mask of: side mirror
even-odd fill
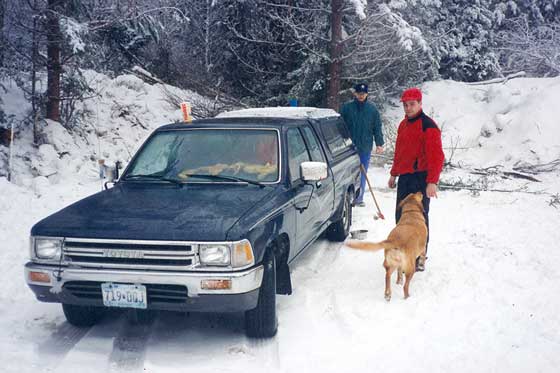
[[[300,164],[301,172],[302,177],[305,182],[325,180],[328,176],[328,171],[327,164],[323,162],[304,162]]]

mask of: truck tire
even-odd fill
[[[66,318],[69,323],[75,326],[80,327],[87,327],[95,325],[98,321],[102,319],[105,314],[105,309],[102,307],[86,306],[82,306],[67,304],[62,304],[63,311]]]
[[[258,299],[257,307],[251,310],[245,311],[245,324],[247,336],[253,338],[270,338],[276,335],[277,330],[276,301],[276,270],[275,257],[272,250],[268,250],[265,254],[263,261],[264,270],[263,277]]]
[[[346,192],[343,205],[341,218],[337,221],[331,224],[327,230],[327,238],[332,241],[341,242],[345,240],[349,233],[352,220],[352,200],[351,193]]]

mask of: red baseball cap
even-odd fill
[[[422,93],[420,89],[415,87],[414,88],[410,88],[405,90],[402,95],[401,98],[401,102],[410,101],[422,101]]]

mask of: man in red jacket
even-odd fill
[[[428,229],[428,242],[429,240],[429,218],[428,218],[430,198],[437,197],[437,185],[444,161],[440,130],[434,121],[422,111],[422,94],[419,88],[411,88],[404,91],[401,97],[401,101],[406,115],[399,125],[395,149],[394,159],[388,186],[394,188],[398,176],[397,197],[397,207],[395,213],[396,223],[400,218],[401,212],[398,208],[399,203],[409,194],[421,191],[424,195],[423,202],[425,222]],[[424,271],[425,258],[419,256],[416,263],[417,271]]]

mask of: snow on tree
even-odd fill
[[[420,29],[408,23],[401,15],[385,4],[368,6],[368,17],[365,21],[360,41],[348,47],[346,51],[351,57],[346,66],[344,79],[349,82],[365,81],[370,83],[371,93],[377,101],[382,101],[391,95],[396,93],[406,86],[414,85],[437,76],[436,68],[437,64],[428,43]]]
[[[290,98],[298,98],[301,104],[336,107],[356,81],[368,81],[378,101],[406,86],[441,77],[467,81],[486,79],[522,68],[535,75],[556,74],[556,45],[560,8],[560,0],[387,0],[381,1],[347,0],[29,0],[22,2],[0,0],[0,27],[0,39],[5,47],[0,52],[0,67],[3,74],[17,78],[33,103],[33,117],[45,111],[46,103],[61,97],[59,119],[70,127],[76,124],[71,113],[72,102],[87,85],[80,76],[80,69],[86,68],[117,75],[138,65],[167,83],[196,90],[219,99],[226,97],[233,103],[252,105],[285,105]],[[48,70],[51,77],[60,74],[60,93],[46,92],[37,83]],[[48,61],[48,47],[56,47],[59,41],[61,69],[54,60]],[[59,37],[48,39],[49,31],[54,29],[56,17]],[[60,11],[46,12],[48,4],[60,4]],[[527,45],[512,52],[513,41]],[[526,25],[516,25],[526,18]]]
[[[527,16],[506,20],[504,23],[504,29],[498,33],[496,38],[498,43],[497,50],[501,53],[502,65],[505,73],[509,73],[519,71],[524,71],[537,76],[560,75],[560,23],[556,22],[547,23],[537,26],[532,26]]]
[[[439,64],[439,71],[442,77],[468,81],[473,81],[492,77],[499,69],[496,55],[492,49],[493,37],[492,31],[495,23],[495,16],[491,9],[492,0],[395,0],[388,3],[394,10],[402,15],[404,19],[420,28],[428,41]]]

